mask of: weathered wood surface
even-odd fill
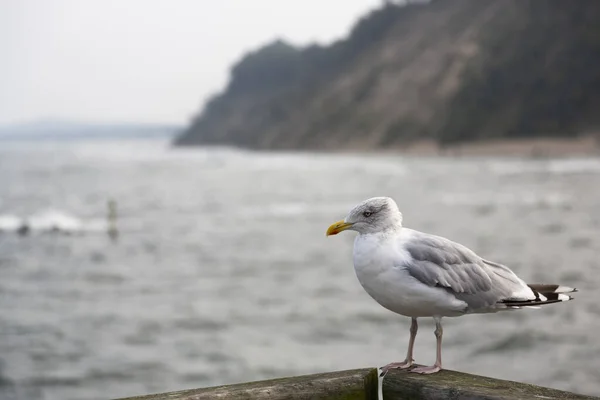
[[[568,399],[579,400],[587,400],[598,399],[598,397],[587,396],[523,383],[496,379],[449,370],[443,370],[438,373],[430,375],[423,375],[396,370],[391,370],[383,380],[383,396],[385,400],[414,400],[445,400],[449,399],[456,400],[564,400]]]
[[[228,400],[255,399],[281,400],[285,399],[302,400],[314,399],[333,400],[360,400],[365,399],[365,378],[372,369],[362,369],[293,377],[206,388],[202,389],[196,389],[160,394],[129,398],[126,400],[195,400],[224,399]]]
[[[128,398],[123,400],[203,400],[212,399],[239,400],[243,399],[296,400],[318,399],[323,400],[377,400],[377,370],[368,368],[254,382],[205,388]],[[392,369],[383,380],[383,400],[563,400],[567,399],[578,400],[591,400],[600,398],[576,394],[538,386],[445,370],[433,375],[420,375]]]

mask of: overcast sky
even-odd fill
[[[380,0],[55,0],[0,0],[0,123],[22,122],[35,119],[56,118],[84,121],[117,122],[151,122],[185,124],[196,113],[207,96],[222,88],[227,80],[229,67],[247,51],[279,37],[298,45],[313,42],[328,43],[347,34],[351,26],[360,16],[381,4]]]

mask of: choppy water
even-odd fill
[[[391,195],[399,202],[407,226],[454,238],[487,257],[508,264],[528,282],[558,282],[580,288],[575,301],[535,310],[445,320],[444,363],[449,368],[600,396],[600,340],[598,336],[600,308],[600,159],[538,160],[469,159],[461,160],[383,156],[262,154],[219,149],[171,150],[162,141],[137,142],[0,143],[0,251],[0,399],[101,399],[317,372],[381,365],[405,357],[409,320],[382,309],[364,293],[355,276],[351,259],[352,233],[326,238],[325,229],[357,202],[373,195]],[[416,346],[416,362],[430,364],[436,357],[432,322],[422,321]],[[118,200],[120,237],[115,244],[102,232],[108,197]],[[26,217],[33,229],[28,236],[18,236],[13,229]],[[69,227],[74,233],[67,235],[44,233],[51,226]]]

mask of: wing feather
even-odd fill
[[[483,259],[467,247],[444,238],[413,231],[414,233],[404,244],[404,248],[410,255],[410,260],[406,261],[404,266],[412,277],[429,286],[442,288],[450,292],[457,298],[466,302],[470,309],[485,308],[507,299],[517,299],[528,300],[535,297],[530,288],[507,267]]]

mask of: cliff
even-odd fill
[[[176,140],[176,145],[230,145],[260,149],[358,149],[401,148],[416,140],[427,139],[446,144],[485,139],[547,137],[569,137],[598,130],[600,126],[600,62],[600,0],[433,0],[427,3],[417,2],[404,6],[388,3],[360,19],[346,38],[326,47],[315,45],[300,49],[279,40],[243,57],[232,69],[228,87],[205,104],[204,108]]]

